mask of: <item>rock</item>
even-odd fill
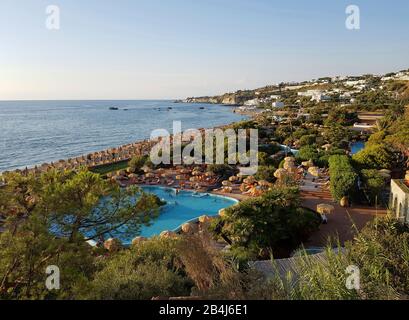
[[[175,233],[171,231],[164,231],[160,234],[160,238],[172,238],[176,236],[176,233]]]
[[[210,217],[206,215],[204,215],[199,218],[199,222],[202,224],[209,224],[213,219]]]
[[[104,242],[104,248],[109,251],[111,252],[115,252],[120,250],[122,248],[122,244],[120,240],[115,238],[110,238]]]
[[[226,210],[225,209],[221,209],[221,211],[220,209],[218,213],[219,215],[219,216],[223,218],[224,217],[226,216]]]
[[[132,241],[132,246],[136,246],[143,242],[147,241],[147,238],[143,237],[135,237]]]
[[[237,105],[237,103],[236,96],[234,95],[230,95],[232,96],[227,96],[223,98],[222,103],[222,104],[227,105]]]
[[[188,234],[192,234],[198,231],[198,225],[190,222],[182,225],[181,229],[183,233]]]

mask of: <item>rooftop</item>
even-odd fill
[[[407,184],[406,184],[404,180],[400,179],[402,180],[400,180],[396,179],[392,181],[395,182],[404,192],[409,194],[409,188]]]

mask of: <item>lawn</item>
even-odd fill
[[[119,162],[105,165],[95,167],[90,169],[90,171],[103,175],[120,170],[124,170],[128,168],[128,161],[121,161],[123,162]]]

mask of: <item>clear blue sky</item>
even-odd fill
[[[284,1],[264,0],[23,0],[0,0],[0,100],[15,99],[131,99],[180,98],[188,96],[211,95],[239,89],[252,88],[282,81],[303,80],[324,76],[386,72],[409,68],[409,0],[387,0],[288,0]],[[45,7],[52,3],[61,8],[61,31],[50,31],[45,28]],[[345,28],[345,8],[350,4],[357,4],[361,10],[361,31],[350,31]]]

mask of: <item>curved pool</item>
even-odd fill
[[[189,191],[180,191],[177,195],[175,189],[171,188],[158,187],[154,186],[141,187],[146,192],[155,194],[161,199],[165,200],[167,204],[162,208],[159,217],[158,217],[152,221],[150,226],[142,226],[140,235],[144,237],[150,237],[158,235],[165,230],[176,231],[185,223],[192,220],[195,220],[203,215],[213,216],[218,214],[219,210],[237,204],[238,200],[222,196],[214,195],[206,193],[197,193]]]

